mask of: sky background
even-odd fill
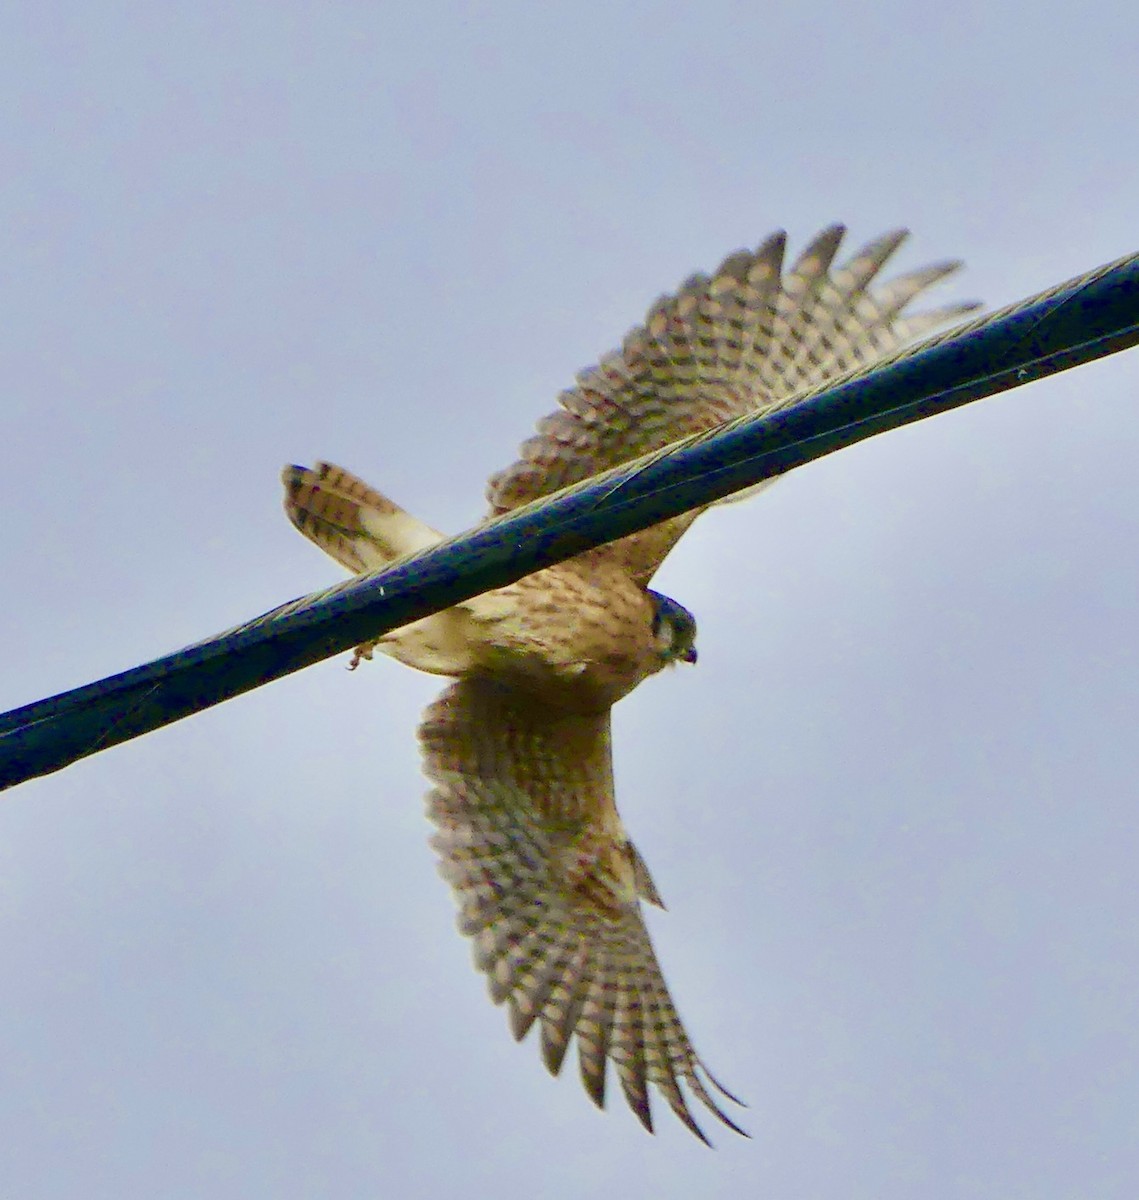
[[[549,1079],[533,1045],[515,1046],[473,969],[427,843],[414,729],[438,682],[382,660],[350,676],[342,657],[3,795],[0,818],[0,1195],[27,1200],[361,1196],[1051,1200],[1139,1195],[1139,816],[1134,805],[1139,664],[1139,357],[1131,352],[877,439],[807,467],[761,497],[702,519],[657,579],[700,619],[700,666],[652,680],[615,714],[619,802],[671,910],[650,921],[677,1003],[711,1068],[748,1101],[749,1142],[715,1129],[710,1153],[665,1114],[649,1139],[619,1101],[597,1114],[575,1078]],[[5,515],[0,528],[0,708],[12,707],[144,662],[339,578],[338,568],[291,530],[279,509],[279,465],[325,457],[356,470],[435,526],[457,531],[481,515],[483,485],[580,370],[614,345],[660,292],[783,225],[796,248],[828,221],[847,221],[857,243],[901,223],[916,231],[898,267],[960,254],[969,270],[938,296],[1003,305],[1139,247],[1134,58],[1139,10],[1121,4],[1087,17],[1067,3],[701,4],[53,3],[7,5],[0,21],[0,447]]]

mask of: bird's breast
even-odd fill
[[[545,701],[583,710],[609,707],[662,665],[652,632],[652,605],[644,590],[620,570],[576,559],[545,570],[501,590],[510,601],[486,632],[486,668],[496,674],[521,675],[526,686],[539,692]]]

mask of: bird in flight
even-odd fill
[[[420,731],[435,849],[495,1004],[505,1004],[517,1040],[537,1024],[544,1063],[556,1075],[575,1040],[584,1089],[603,1107],[608,1062],[637,1118],[651,1131],[650,1085],[695,1136],[707,1142],[689,1107],[693,1096],[726,1125],[742,1134],[715,1093],[739,1103],[715,1080],[693,1048],[664,980],[642,916],[642,903],[663,906],[651,875],[617,812],[611,762],[610,709],[641,682],[671,664],[696,662],[696,620],[683,606],[647,586],[669,551],[699,513],[693,510],[406,626],[357,649],[353,666],[378,649],[410,666],[454,680],[424,714]],[[732,253],[709,275],[698,274],[656,302],[619,348],[582,374],[521,448],[520,458],[488,481],[488,519],[744,414],[772,412],[806,389],[868,364],[976,307],[962,303],[913,314],[910,303],[961,265],[943,261],[881,283],[878,275],[907,232],[887,232],[836,266],[843,226],[823,230],[784,271],[785,234],[777,232],[754,250]],[[294,527],[352,572],[373,572],[442,541],[442,535],[339,466],[284,469],[285,509]]]

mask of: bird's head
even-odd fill
[[[694,664],[697,660],[696,639],[696,623],[693,614],[677,602],[648,588],[647,593],[653,607],[652,630],[658,652],[663,664],[671,664],[681,661]]]

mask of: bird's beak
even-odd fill
[[[682,660],[687,663],[694,664],[697,662],[698,655],[695,646],[693,646],[688,648],[682,656]]]

